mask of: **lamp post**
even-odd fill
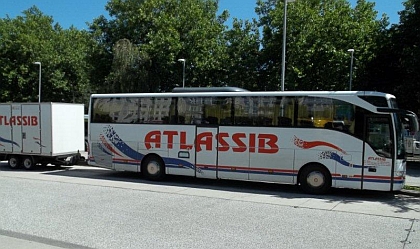
[[[350,72],[349,87],[349,91],[351,91],[352,85],[352,80],[353,64],[353,59],[354,49],[348,49],[348,52],[352,53],[351,54]]]
[[[284,91],[285,79],[285,67],[286,49],[286,36],[287,24],[286,26],[287,18],[287,3],[289,2],[293,2],[296,0],[284,0],[284,11],[283,30],[283,38],[282,57],[282,70],[281,75],[282,73],[281,87],[281,91]]]
[[[41,100],[41,62],[36,62],[33,64],[39,65],[39,92],[38,101],[40,104]]]
[[[178,59],[178,61],[183,63],[183,82],[182,86],[184,89],[185,85],[185,64],[186,60],[184,59]]]

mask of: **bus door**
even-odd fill
[[[249,147],[256,147],[249,144],[250,136],[250,127],[243,127],[225,126],[220,128],[219,129],[219,143],[218,166],[218,178],[223,179],[249,180],[250,164],[250,150],[253,150]]]
[[[393,174],[394,170],[393,163],[394,154],[393,133],[392,124],[390,115],[365,115],[365,126],[363,152],[363,168],[361,177],[362,179],[362,189],[383,190],[390,190],[393,180]]]
[[[196,177],[201,178],[209,178],[213,179],[217,178],[218,154],[218,145],[217,136],[219,132],[219,128],[212,126],[196,126],[196,138],[195,142],[196,160],[195,166],[196,172]]]

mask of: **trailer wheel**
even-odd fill
[[[142,166],[142,170],[143,174],[147,179],[152,180],[158,181],[163,179],[165,175],[165,167],[164,163],[161,158],[157,156],[151,155],[143,162]]]
[[[13,155],[9,157],[8,164],[11,169],[15,169],[19,168],[20,164],[20,161],[18,156],[13,156]]]
[[[69,166],[76,165],[77,165],[78,162],[80,158],[78,157],[80,156],[71,156],[69,163]]]
[[[29,156],[24,158],[22,163],[23,167],[27,170],[30,170],[34,168],[35,166],[35,165],[34,161],[32,157]]]

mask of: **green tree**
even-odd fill
[[[402,107],[420,113],[420,43],[420,0],[409,0],[404,3],[405,9],[399,13],[400,15],[400,23],[391,29],[393,49],[398,52],[397,60],[400,64],[397,71],[399,77],[394,79],[391,83]]]
[[[235,18],[231,29],[224,32],[226,39],[226,52],[228,57],[224,65],[225,74],[224,77],[225,85],[241,87],[250,90],[265,90],[265,84],[259,81],[260,61],[259,63],[260,53],[260,43],[259,39],[260,35],[256,20],[248,21],[250,20],[239,20]]]
[[[0,70],[0,80],[1,84],[0,101],[5,102],[25,102],[38,100],[38,78],[39,74],[38,66],[33,63],[38,60],[42,64],[41,95],[41,101],[59,101],[87,103],[90,87],[89,75],[91,68],[89,58],[96,45],[88,32],[77,30],[73,27],[64,31],[59,24],[54,24],[52,17],[43,15],[41,11],[35,6],[23,12],[23,16],[19,16],[13,19],[8,17],[0,20],[0,62],[2,66]]]
[[[357,89],[361,84],[358,80],[358,75],[364,73],[366,64],[373,59],[378,48],[377,43],[387,25],[387,20],[385,16],[377,21],[377,13],[374,9],[374,4],[363,0],[359,0],[354,10],[346,0],[300,0],[288,4],[287,21],[287,43],[285,85],[286,90],[344,90],[348,89],[349,76],[350,56],[347,50],[351,48],[355,49],[354,56],[355,60],[354,67],[353,89]],[[265,1],[259,0],[257,12],[260,16],[260,24],[263,30],[262,48],[262,55],[264,74],[267,79],[269,87],[274,90],[279,90],[281,65],[284,7],[283,1],[277,1],[269,0]]]
[[[52,18],[44,16],[37,8],[34,7],[24,12],[24,17],[18,16],[15,20],[8,17],[0,20],[0,62],[2,66],[0,69],[1,93],[0,98],[2,102],[23,101],[33,101],[37,100],[38,90],[38,73],[37,66],[33,64],[36,61],[41,61],[41,55],[45,55],[45,52],[52,50],[52,47],[47,44],[43,44],[43,40],[50,39],[54,32],[51,26],[52,22]]]
[[[99,43],[105,46],[113,57],[112,70],[113,74],[108,77],[107,84],[116,84],[116,80],[125,81],[117,84],[126,86],[125,90],[144,92],[168,91],[182,82],[182,66],[177,60],[181,58],[186,60],[186,86],[196,86],[217,85],[221,84],[219,78],[222,65],[225,58],[225,48],[222,33],[225,28],[223,24],[227,17],[227,13],[217,16],[217,0],[212,0],[110,0],[106,7],[112,19],[108,20],[102,16],[94,20],[91,30]],[[116,55],[115,44],[122,39],[128,40],[133,47],[131,56],[140,56],[131,62],[131,67],[138,69],[125,72],[133,75],[125,78],[116,78],[115,74],[120,66]]]
[[[399,13],[400,15],[400,23],[392,28],[392,41],[395,51],[398,51],[398,61],[400,64],[399,74],[400,78],[396,78],[392,85],[395,86],[395,93],[402,107],[420,113],[420,63],[420,0],[409,0],[404,3],[405,9]]]
[[[364,78],[365,82],[368,82],[364,89],[386,92],[394,94],[397,98],[400,108],[411,110],[420,113],[420,86],[418,83],[420,79],[420,0],[408,0],[404,3],[405,9],[400,12],[400,20],[399,24],[392,25],[386,34],[386,38],[379,42],[382,46],[375,59],[370,62],[367,67],[367,72]]]
[[[147,55],[142,55],[139,50],[137,46],[135,46],[127,39],[121,39],[114,44],[113,49],[113,54],[114,56],[112,70],[107,79],[110,84],[108,86],[110,92],[135,92],[137,89],[137,82],[140,81],[141,82],[142,77],[147,77],[147,72],[144,70],[142,70],[143,61],[147,62],[149,59]]]

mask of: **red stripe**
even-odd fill
[[[128,162],[142,162],[139,160],[129,159],[119,158],[114,158],[113,161]]]
[[[364,175],[363,178],[376,179],[383,179],[388,180],[392,178],[388,176],[378,176],[368,175]],[[354,177],[357,177],[362,178],[362,175],[354,175]]]
[[[219,166],[204,164],[198,164],[195,166],[200,167],[214,168],[227,169],[243,170],[260,171],[274,172],[291,173],[297,173],[297,170],[280,169],[264,168],[255,168],[239,166],[235,166],[219,165]]]

